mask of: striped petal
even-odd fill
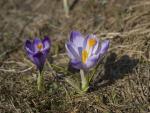
[[[85,65],[85,68],[89,69],[90,68],[91,68],[97,64],[98,59],[98,55],[94,55],[90,57],[89,57]]]
[[[69,43],[65,44],[66,49],[68,53],[68,56],[72,59],[80,59],[80,55],[79,54],[77,46],[76,48],[72,43]]]
[[[93,46],[92,55],[96,55],[98,51],[99,47],[99,41],[100,40],[96,39],[96,43],[94,47]]]
[[[34,55],[33,56],[34,62],[36,65],[39,71],[42,72],[46,58],[46,57],[43,53],[39,52]]]
[[[25,48],[27,52],[32,53],[34,52],[33,43],[32,45],[31,41],[27,40],[25,43]]]
[[[71,64],[74,68],[78,69],[81,69],[82,67],[82,62],[75,59],[73,59],[71,60]]]
[[[106,41],[103,41],[101,45],[100,54],[105,54],[107,51],[109,47],[109,40],[104,40]]]
[[[83,47],[86,48],[87,47],[87,43],[89,39],[90,37],[91,39],[91,35],[90,35],[86,36],[86,37],[83,43]]]
[[[39,43],[42,43],[40,39],[39,38],[35,38],[33,42],[33,44],[35,52],[38,52],[39,50],[37,46]]]
[[[49,49],[51,44],[50,38],[46,36],[45,37],[42,41],[42,43],[44,47],[44,49]]]
[[[83,47],[84,38],[83,37],[80,32],[74,31],[72,31],[70,35],[70,42],[72,42],[75,46],[79,47]]]
[[[90,56],[96,54],[97,48],[98,50],[99,42],[99,41],[95,35],[88,35],[85,40],[84,42],[84,46],[88,52],[88,56]]]

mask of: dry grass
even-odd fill
[[[71,7],[70,13],[68,19],[64,15],[63,6],[61,0],[50,1],[46,0],[39,0],[39,2],[32,0],[22,1],[24,0],[1,0],[0,3],[1,8],[0,13],[0,60],[0,113],[146,113],[150,112],[150,32],[150,4],[149,0],[124,0],[126,1],[118,0],[78,0],[73,4],[72,0],[69,3]],[[64,44],[68,36],[68,33],[72,30],[78,30],[85,34],[94,33],[101,39],[109,38],[111,42],[111,45],[108,53],[100,65],[95,75],[95,79],[91,85],[91,89],[86,95],[78,95],[64,80],[65,77],[71,75],[69,74],[74,72],[68,66],[68,58],[65,53]],[[36,70],[33,64],[27,59],[23,49],[24,41],[29,37],[39,36],[41,37],[45,35],[51,36],[53,41],[51,55],[50,53],[48,61],[63,67],[54,67],[50,68],[47,62],[45,66],[45,91],[39,95],[36,90]]]

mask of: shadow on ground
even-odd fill
[[[98,87],[96,89],[99,87],[105,87],[112,84],[117,80],[119,79],[123,79],[124,77],[129,75],[129,73],[132,73],[134,68],[135,68],[139,61],[138,59],[134,59],[129,57],[128,55],[124,55],[117,60],[116,57],[117,59],[117,55],[114,53],[112,53],[107,57],[106,62],[104,66],[104,71],[105,69],[103,76],[94,83],[94,86]],[[104,82],[102,81],[108,81],[106,82],[102,83]],[[100,85],[97,84],[102,84]]]

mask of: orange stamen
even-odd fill
[[[93,47],[96,43],[96,40],[93,38],[91,38],[91,40],[90,38],[88,42],[89,48]]]
[[[43,44],[41,43],[40,42],[37,46],[37,47],[40,51],[43,47]]]
[[[86,50],[82,50],[82,62],[85,64],[87,60],[88,56],[88,52]]]

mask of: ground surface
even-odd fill
[[[62,0],[38,0],[38,2],[34,0],[0,0],[0,113],[146,113],[150,112],[150,35],[150,0],[76,0],[76,3],[71,0],[69,1],[70,9],[69,17],[66,17],[63,8]],[[64,80],[65,76],[70,76],[67,71],[68,59],[65,53],[65,49],[64,44],[68,37],[70,31],[77,30],[82,32],[83,34],[94,33],[101,39],[109,38],[111,43],[108,54],[104,58],[99,67],[96,74],[96,79],[91,83],[92,88],[88,93],[83,96],[75,93],[74,91]],[[51,63],[59,66],[63,66],[63,68],[54,67],[52,69],[46,64],[44,69],[45,71],[45,91],[41,94],[37,93],[36,88],[36,79],[35,79],[37,72],[35,67],[28,59],[24,51],[24,41],[29,38],[32,39],[36,36],[42,37],[46,35],[50,36],[53,42],[51,50],[48,60]],[[66,65],[66,71],[63,69]]]

